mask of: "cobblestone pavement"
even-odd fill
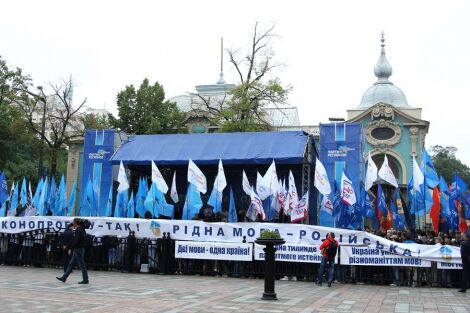
[[[0,266],[0,312],[18,313],[23,312],[138,312],[271,312],[275,313],[290,312],[395,312],[399,313],[420,312],[458,313],[470,311],[470,294],[459,294],[456,289],[396,287],[383,286],[334,284],[331,288],[326,286],[318,287],[311,282],[293,281],[276,281],[276,290],[279,301],[260,301],[264,284],[262,279],[247,279],[170,275],[133,274],[114,272],[90,272],[91,285],[77,285],[81,277],[81,271],[74,271],[65,284],[58,281],[54,278],[62,273],[60,269],[31,268]]]

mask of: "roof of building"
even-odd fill
[[[300,126],[300,124],[297,107],[272,107],[268,108],[263,109],[269,117],[269,121],[272,126],[275,127],[289,126],[290,127]]]
[[[374,84],[374,85],[367,89],[362,98],[359,108],[368,108],[380,102],[387,103],[397,107],[410,107],[407,102],[405,95],[401,89],[396,86],[388,79],[392,74],[392,68],[386,58],[385,52],[384,36],[382,32],[381,45],[381,53],[378,61],[374,68],[374,74],[378,79]]]

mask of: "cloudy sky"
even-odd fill
[[[387,57],[394,70],[390,80],[403,90],[410,106],[423,108],[423,119],[432,122],[426,141],[427,147],[437,144],[458,147],[457,158],[470,165],[470,20],[470,1],[349,1],[224,1],[177,1],[20,1],[3,2],[0,23],[0,54],[11,67],[20,67],[33,78],[35,85],[44,85],[72,75],[75,83],[74,102],[87,98],[89,107],[106,109],[116,114],[115,98],[118,91],[130,84],[139,85],[145,77],[162,84],[168,97],[194,91],[194,85],[215,83],[218,78],[220,59],[220,37],[224,37],[226,48],[244,48],[248,45],[255,21],[265,28],[276,23],[275,33],[279,36],[272,42],[276,60],[286,65],[276,73],[284,83],[294,87],[288,102],[298,107],[302,125],[312,125],[328,121],[328,117],[346,117],[346,110],[358,106],[365,90],[375,82],[373,68],[379,57],[381,30],[385,32]],[[237,77],[225,59],[225,77],[228,82],[237,83]]]

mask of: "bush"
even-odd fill
[[[281,239],[280,233],[274,230],[262,230],[260,234],[260,239]]]

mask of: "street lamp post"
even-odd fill
[[[46,114],[46,108],[47,110],[46,103],[47,103],[45,94],[44,94],[42,86],[38,86],[37,88],[40,92],[41,94],[38,98],[43,104],[43,112],[41,130],[41,143],[39,151],[39,156],[38,175],[38,179],[42,178],[43,172],[43,164],[44,144],[45,140],[44,139],[45,134]]]

